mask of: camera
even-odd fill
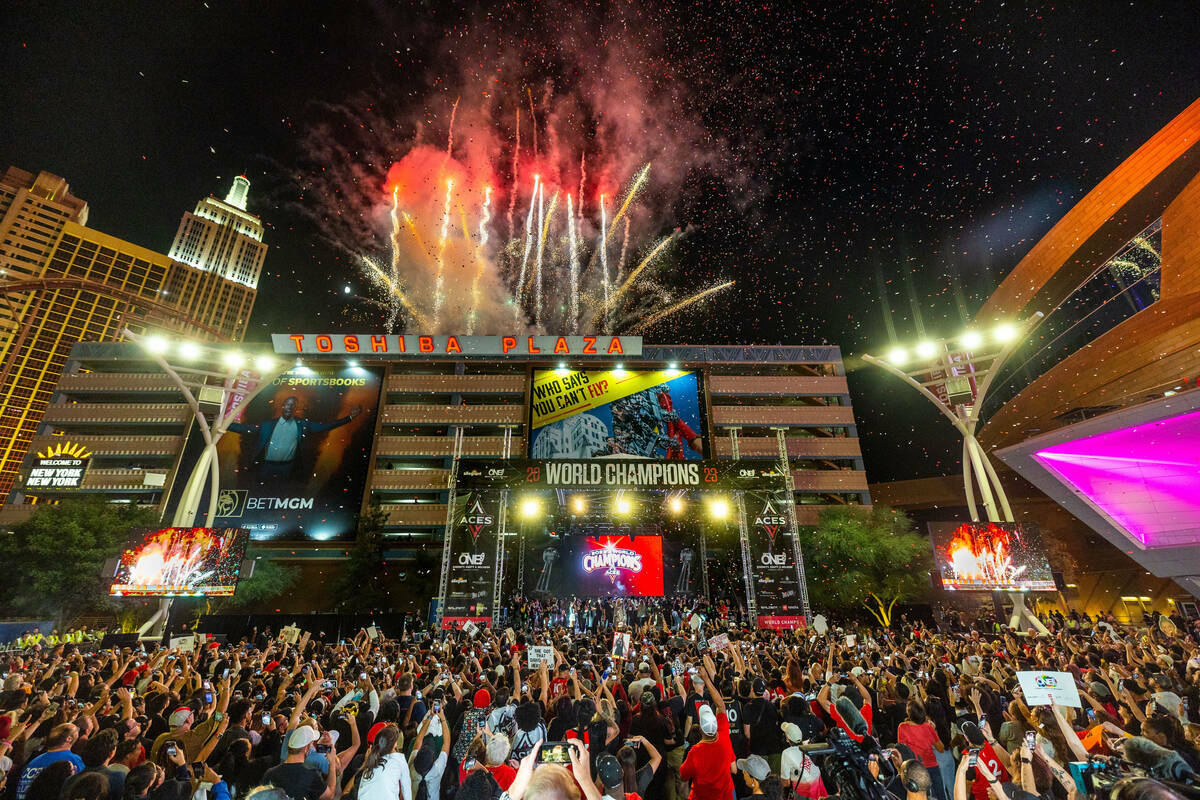
[[[894,766],[872,737],[865,737],[861,743],[855,742],[842,728],[833,728],[826,744],[800,745],[801,749],[811,757],[824,757],[824,762],[820,766],[828,788],[833,794],[858,800],[894,800],[883,784],[896,775]],[[875,757],[879,766],[879,777],[874,777],[870,772],[869,757]]]

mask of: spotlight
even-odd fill
[[[238,369],[242,367],[245,362],[245,358],[243,354],[238,352],[225,352],[223,355],[223,360],[226,365],[227,366],[233,369]]]
[[[900,366],[906,363],[908,359],[908,353],[904,348],[896,347],[889,351],[887,356],[887,360],[894,365]]]
[[[729,514],[729,506],[726,500],[718,498],[710,502],[709,509],[710,515],[715,519],[726,519]]]
[[[969,350],[974,350],[979,348],[982,344],[982,336],[976,331],[971,330],[964,333],[961,338],[961,343],[963,347]]]
[[[616,501],[614,507],[615,513],[619,515],[626,515],[630,513],[632,509],[632,506],[629,500],[624,497],[619,497]]]
[[[1017,333],[1016,329],[1010,324],[1002,324],[997,327],[994,332],[994,336],[997,341],[1003,343],[1010,342],[1016,337]]]
[[[568,370],[568,366],[566,362],[559,362],[557,367],[559,371],[564,371]]]
[[[255,361],[255,365],[259,372],[265,373],[271,371],[275,366],[275,360],[271,357],[267,355],[260,355]]]
[[[672,496],[668,502],[668,508],[671,514],[680,514],[683,510],[683,499],[677,496]]]
[[[926,359],[931,358],[936,354],[937,348],[933,342],[923,341],[916,345],[915,349],[918,357]]]
[[[581,495],[579,495],[572,498],[571,503],[571,509],[574,514],[583,514],[586,510],[587,506],[585,498]]]
[[[625,372],[623,363],[616,363],[613,368],[613,371],[617,373],[621,373]]]
[[[347,366],[351,368],[357,368],[360,366],[358,361],[355,359],[351,359],[347,361]]]
[[[352,291],[351,286],[347,285],[343,287],[343,293],[349,295]]]
[[[169,342],[164,338],[160,336],[153,336],[143,341],[143,345],[146,350],[152,353],[159,354],[165,353],[169,347]]]
[[[200,357],[201,353],[201,348],[195,342],[185,341],[179,344],[179,356],[187,360],[194,360]]]
[[[668,369],[671,370],[677,370],[679,367],[678,362],[673,361],[668,363]]]
[[[520,515],[525,518],[531,518],[537,516],[541,510],[541,505],[538,499],[531,497],[523,499],[520,503]]]

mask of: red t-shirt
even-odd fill
[[[900,724],[897,731],[898,742],[909,746],[925,767],[934,768],[938,767],[933,745],[937,742],[939,737],[933,724],[928,721],[919,725],[907,721]]]
[[[1000,762],[991,744],[987,743],[979,752],[978,760],[983,762],[990,771],[995,780],[1002,783],[1010,780],[1010,775]],[[987,800],[989,784],[980,773],[972,784],[972,792],[976,800]]]
[[[486,768],[497,782],[502,790],[507,790],[516,776],[516,770],[507,764],[501,764],[496,766],[490,766]]]
[[[691,747],[680,769],[680,777],[691,782],[690,800],[729,800],[733,795],[734,786],[730,770],[731,765],[735,758],[730,738],[727,714],[716,714],[718,730],[715,740],[711,742],[702,741]]]

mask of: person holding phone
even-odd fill
[[[701,741],[692,746],[680,768],[680,778],[691,782],[690,800],[726,800],[732,796],[734,789],[730,768],[735,756],[730,738],[728,718],[723,697],[713,682],[708,667],[704,666],[699,669],[698,673],[716,709],[703,703],[696,709],[702,736]]]
[[[415,800],[437,800],[440,795],[442,779],[448,762],[451,738],[449,734],[450,728],[439,700],[435,701],[433,710],[423,720],[418,732],[409,761],[409,765],[413,783],[413,795]],[[427,738],[441,741],[440,749],[433,746]]]
[[[914,754],[929,772],[931,780],[929,795],[937,800],[948,800],[938,767],[936,753],[944,752],[945,748],[933,724],[928,718],[924,705],[916,699],[911,699],[906,706],[906,720],[900,723],[897,729],[897,741],[911,748]]]
[[[358,800],[413,800],[412,784],[407,760],[396,750],[400,737],[400,730],[395,724],[389,723],[376,732],[358,777]]]

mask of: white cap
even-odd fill
[[[698,710],[698,715],[700,730],[707,736],[712,736],[716,734],[718,729],[717,719],[711,708],[707,705],[701,705]]]
[[[799,727],[795,724],[790,722],[784,722],[781,727],[783,732],[790,743],[799,743],[803,741],[803,733]]]
[[[309,725],[301,725],[291,732],[288,738],[288,748],[294,750],[298,750],[317,741],[320,737],[318,733]]]

